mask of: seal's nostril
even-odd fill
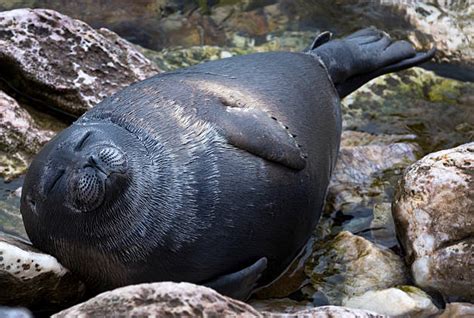
[[[96,167],[98,162],[98,160],[92,155],[90,156],[89,157],[87,161],[88,164],[94,167]]]

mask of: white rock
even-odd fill
[[[0,233],[0,280],[1,284],[0,293],[0,304],[6,304],[13,306],[35,307],[37,309],[44,309],[51,310],[62,305],[69,305],[82,299],[85,293],[85,289],[84,285],[52,256],[40,252],[25,242]]]
[[[370,291],[360,296],[356,296],[346,300],[343,302],[343,306],[367,310],[394,317],[415,317],[419,318],[424,317],[428,317],[439,312],[439,310],[433,303],[429,296],[418,288],[410,286],[404,286],[401,288],[391,288],[383,290],[374,291]]]

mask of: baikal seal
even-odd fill
[[[392,40],[386,33],[368,27],[339,40],[331,40],[330,32],[321,33],[304,52],[283,52],[261,53],[223,59],[152,77],[132,85],[101,102],[49,142],[33,160],[25,179],[21,201],[21,210],[28,235],[34,246],[54,256],[65,266],[81,277],[91,291],[98,292],[126,285],[158,281],[183,281],[206,285],[234,298],[246,299],[255,288],[269,284],[284,271],[305,245],[320,217],[332,171],[335,167],[341,136],[341,119],[340,100],[368,81],[380,75],[420,64],[432,58],[434,50],[418,54],[409,42]]]

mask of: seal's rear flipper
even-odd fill
[[[205,284],[204,285],[213,289],[224,295],[235,299],[244,300],[248,298],[255,287],[261,275],[267,266],[267,258],[263,257],[252,265],[237,272],[225,275]]]
[[[336,88],[341,98],[345,97],[369,81],[381,75],[409,68],[423,63],[429,60],[435,55],[436,49],[432,48],[429,52],[417,53],[414,57],[406,59],[394,64],[386,66],[373,72],[352,77],[348,79],[344,82],[336,85]]]
[[[371,27],[356,32],[342,39],[338,40],[329,41],[309,50],[307,53],[318,56],[326,67],[331,78],[341,98],[346,96],[370,80],[380,75],[408,68],[425,62],[431,59],[435,53],[435,48],[425,53],[417,53],[412,45],[405,41],[393,41],[387,33],[381,31]]]

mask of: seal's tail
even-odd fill
[[[327,32],[322,33],[316,38],[307,52],[320,58],[327,68],[332,79],[341,98],[346,96],[370,80],[384,74],[401,70],[423,63],[431,59],[435,55],[435,47],[427,52],[416,52],[414,48],[409,42],[403,41],[393,41],[388,34],[375,28],[371,27],[360,30],[344,38],[336,40],[331,40],[331,34]]]

